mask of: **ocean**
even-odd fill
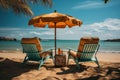
[[[120,42],[106,42],[101,40],[99,43],[100,45],[99,51],[102,52],[119,52],[120,54]],[[22,50],[21,42],[19,41],[0,41],[0,50]],[[76,50],[77,50],[79,42],[79,40],[57,40],[57,48],[65,49],[69,49],[70,48]],[[54,48],[54,40],[41,40],[41,44],[44,50],[48,50],[49,49]]]

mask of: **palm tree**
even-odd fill
[[[42,5],[51,7],[52,5],[52,0],[0,0],[0,6],[6,9],[12,9],[15,13],[19,14],[17,13],[22,13],[28,16],[32,16],[33,14],[33,13],[30,7],[30,4],[35,4],[33,3],[38,4],[42,4]]]

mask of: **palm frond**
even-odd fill
[[[109,0],[104,0],[105,5],[107,3],[108,3]]]
[[[21,13],[25,14],[26,15],[32,16],[33,14],[33,13],[29,6],[27,6],[23,4],[20,5],[19,3],[19,6],[13,5],[12,8],[14,12],[18,14]]]
[[[32,10],[31,9],[29,4],[33,3],[37,4],[41,3],[45,6],[52,6],[52,0],[0,0],[0,6],[6,9],[12,9],[15,13],[20,14],[18,13],[22,13],[26,15],[32,16],[33,14]]]
[[[9,6],[8,1],[6,0],[0,0],[0,6],[2,6],[2,7],[7,9]]]
[[[41,4],[45,6],[50,6],[51,8],[52,4],[52,0],[27,0],[30,2],[37,4]]]

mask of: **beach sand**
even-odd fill
[[[39,62],[31,62],[31,61],[24,65],[23,66],[22,62],[25,56],[21,51],[0,51],[0,80],[76,80],[74,79],[81,80],[120,80],[120,53],[102,53],[98,52],[97,55],[97,57],[101,67],[98,69],[96,64],[93,62],[81,62],[80,65],[81,68],[79,70],[76,66],[76,65],[72,59],[70,59],[69,65],[64,67],[55,67],[53,62],[52,59],[50,59],[47,61],[45,63],[40,69],[41,70],[37,70],[39,64],[37,63]]]

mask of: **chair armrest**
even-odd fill
[[[68,56],[72,56],[73,58],[77,58],[77,51],[76,51],[69,49],[68,54]]]
[[[71,49],[69,47],[68,55],[73,57],[74,58],[79,58],[81,56],[80,52],[76,51],[77,50]]]
[[[70,51],[71,50],[77,52],[77,51],[71,48],[66,48]]]
[[[52,52],[53,48],[47,48],[49,49],[45,49],[41,51],[43,52],[51,50]]]
[[[39,52],[41,57],[45,57],[49,55],[49,56],[53,57],[53,49],[51,48],[49,49],[44,50],[40,52]]]

